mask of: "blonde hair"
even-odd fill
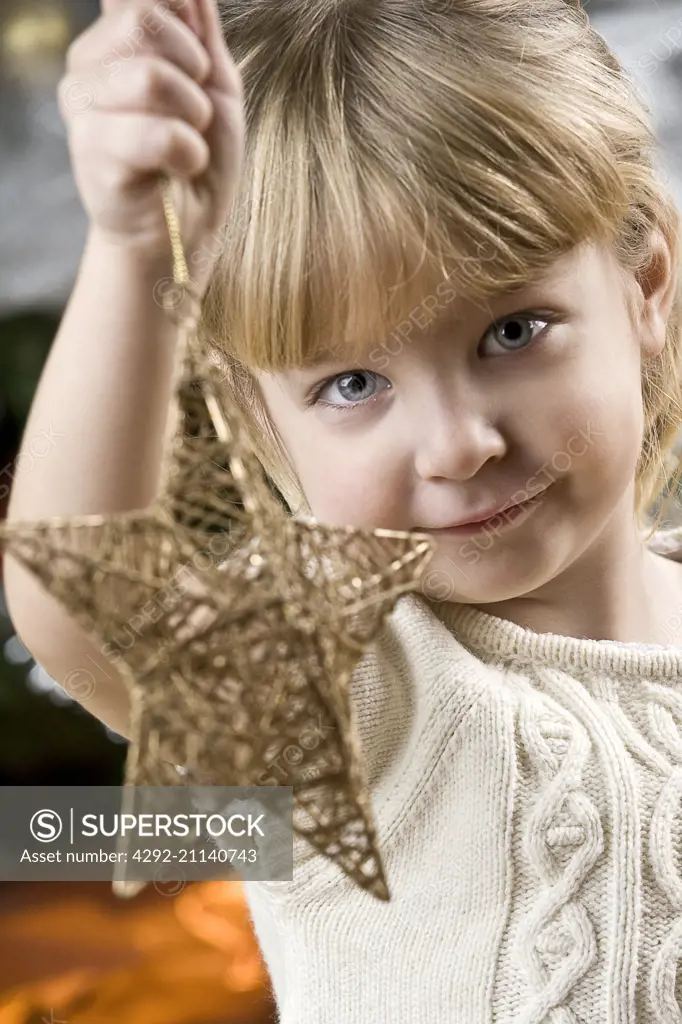
[[[308,507],[283,446],[263,409],[252,368],[274,372],[345,354],[349,361],[387,335],[447,279],[458,293],[477,300],[524,286],[552,261],[586,241],[611,244],[625,275],[645,275],[649,260],[652,229],[663,232],[677,260],[678,211],[654,167],[656,147],[647,112],[618,61],[574,0],[223,0],[219,4],[226,41],[244,80],[247,144],[239,192],[221,238],[221,252],[204,304],[201,329],[224,361],[226,385],[247,418],[262,465],[293,511]],[[670,455],[682,415],[680,359],[681,287],[668,322],[665,352],[645,364],[642,383],[645,429],[636,482],[636,512],[642,517],[670,480]]]

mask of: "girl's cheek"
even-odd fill
[[[392,484],[388,466],[376,466],[370,471],[365,467],[328,458],[308,466],[301,479],[313,516],[323,522],[333,525],[350,525],[367,529],[381,528],[400,529],[405,521],[404,499],[405,489]]]
[[[357,503],[358,476],[346,471],[342,461],[322,452],[313,452],[307,447],[300,452],[298,460],[298,474],[314,517],[329,524],[352,522],[352,514]]]

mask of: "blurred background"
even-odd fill
[[[0,1024],[91,1024],[125,1020],[127,1024],[247,1024],[274,1020],[267,976],[256,946],[239,882],[193,883],[171,897],[150,887],[127,904],[112,897],[109,883],[45,883],[33,886],[0,882]],[[18,469],[14,462],[31,399],[74,281],[85,239],[86,221],[72,175],[55,93],[69,42],[100,14],[97,0],[0,0],[0,483],[8,484]],[[0,785],[59,784],[119,785],[127,745],[56,685],[22,647],[7,616],[0,584]],[[654,116],[660,143],[661,170],[682,204],[682,0],[590,0],[587,9],[593,21],[631,71]],[[6,496],[0,499],[0,518],[6,509]]]

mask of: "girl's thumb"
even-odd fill
[[[203,22],[202,41],[211,59],[212,69],[208,77],[201,84],[213,103],[214,116],[204,135],[211,152],[211,160],[205,174],[204,181],[213,197],[216,204],[216,217],[220,223],[224,220],[238,191],[246,137],[241,77],[224,39],[217,0],[197,0],[197,6]]]
[[[240,77],[233,59],[229,52],[222,28],[219,10],[219,0],[196,0],[198,13],[201,20],[203,30],[201,35],[202,41],[211,59],[212,69],[210,76],[201,85],[205,88],[214,88],[241,98],[242,90]]]

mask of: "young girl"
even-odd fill
[[[66,436],[57,451],[15,484],[10,512],[16,519],[144,507],[155,495],[172,363],[172,330],[154,297],[169,276],[170,254],[156,178],[161,169],[174,175],[192,273],[205,296],[202,326],[227,362],[226,383],[249,416],[262,461],[293,512],[324,521],[432,533],[438,544],[419,593],[404,596],[353,677],[352,696],[392,900],[382,904],[297,840],[293,882],[247,883],[248,900],[284,1023],[669,1024],[682,1021],[676,974],[682,943],[682,533],[653,531],[646,515],[671,479],[671,447],[681,422],[678,214],[653,168],[655,145],[645,115],[616,59],[570,0],[225,0],[218,13],[212,0],[158,4],[105,0],[102,18],[74,44],[60,92],[76,173],[92,226],[81,270],[35,401],[25,443],[49,421]],[[7,565],[9,610],[26,645],[58,681],[96,649],[12,560]],[[127,733],[127,700],[106,666],[89,707],[117,730]]]

